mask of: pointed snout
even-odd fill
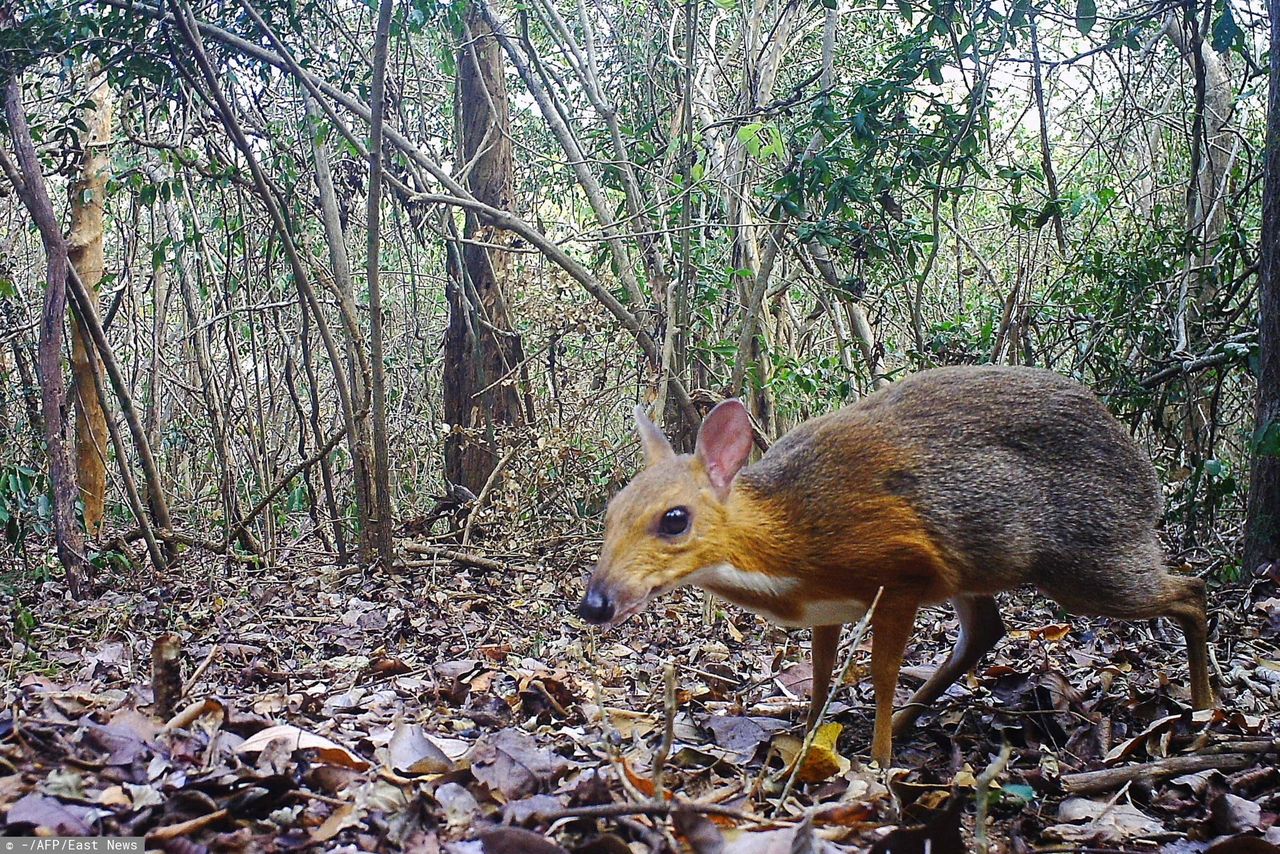
[[[615,604],[602,588],[593,584],[588,589],[578,607],[578,613],[586,622],[597,625],[605,624],[612,620],[615,613]]]

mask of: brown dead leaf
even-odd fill
[[[434,793],[434,798],[443,810],[446,826],[454,829],[471,825],[480,811],[480,807],[474,796],[463,786],[457,783],[451,782],[438,787]]]
[[[397,717],[393,723],[393,732],[387,747],[391,767],[404,774],[419,775],[442,774],[452,769],[454,764],[437,745],[426,738],[423,728],[419,725],[403,722]]]
[[[507,827],[484,831],[477,835],[483,845],[483,854],[568,854],[567,850],[538,833],[520,828]]]
[[[1210,802],[1210,820],[1215,832],[1222,835],[1238,834],[1244,832],[1261,830],[1263,825],[1263,813],[1262,806],[1256,802],[1230,793],[1223,793]]]
[[[625,739],[629,740],[638,736],[642,737],[654,732],[657,726],[657,718],[653,715],[625,709],[607,708],[603,710],[607,716],[610,724]]]
[[[298,727],[286,724],[270,727],[259,732],[252,736],[236,748],[236,753],[250,753],[263,751],[273,740],[283,739],[292,751],[305,750],[314,751],[321,762],[365,771],[371,764],[346,748],[325,737],[305,731]]]
[[[694,810],[677,808],[671,816],[676,831],[695,854],[721,854],[725,849],[724,837],[719,828],[705,815]]]
[[[767,743],[773,735],[789,727],[788,723],[773,718],[737,716],[712,716],[703,721],[703,726],[710,731],[716,744],[734,753],[739,762],[746,763],[752,759],[761,745]]]
[[[1104,758],[1105,764],[1111,764],[1134,755],[1145,749],[1148,755],[1157,758],[1165,756],[1164,748],[1168,745],[1168,738],[1161,738],[1171,733],[1182,715],[1176,714],[1162,717],[1152,722],[1140,733],[1113,747]]]
[[[553,814],[563,809],[565,805],[560,798],[551,795],[540,794],[507,803],[502,810],[503,824],[522,825],[538,821],[540,816]]]
[[[132,801],[121,786],[111,786],[100,793],[95,801],[105,807],[113,807],[111,806],[130,808],[132,805]]]
[[[1083,798],[1069,798],[1060,805],[1058,815],[1059,823],[1045,829],[1044,833],[1049,838],[1070,842],[1084,843],[1095,840],[1119,842],[1161,834],[1164,826],[1132,805],[1091,800]]]
[[[654,798],[656,791],[656,787],[652,777],[647,777],[639,775],[632,769],[630,761],[626,757],[622,757],[621,764],[624,774],[629,782],[640,792],[648,798]],[[669,800],[672,796],[670,792],[664,793]]]
[[[1226,839],[1220,840],[1206,850],[1204,854],[1280,854],[1280,847],[1267,841],[1254,836],[1237,836]]]
[[[491,644],[479,647],[476,651],[491,661],[498,663],[505,661],[512,651],[511,644]]]
[[[1062,623],[1056,623],[1030,629],[1029,636],[1033,639],[1041,639],[1053,642],[1059,642],[1065,639],[1071,633],[1071,628],[1070,624]]]
[[[87,808],[65,805],[53,798],[33,792],[23,797],[11,806],[6,816],[7,829],[15,831],[24,826],[29,826],[49,834],[63,836],[88,836],[91,832],[91,825],[85,820],[93,814]]]
[[[312,829],[309,834],[313,842],[326,842],[334,837],[343,830],[361,823],[362,815],[358,814],[354,804],[342,804],[336,808],[320,826]]]
[[[859,802],[839,803],[826,805],[819,808],[813,813],[813,821],[815,825],[834,825],[850,827],[872,820],[876,815],[875,805],[868,801],[857,801]]]
[[[501,794],[505,800],[514,800],[546,789],[571,768],[570,763],[559,755],[541,746],[529,735],[519,730],[509,728],[482,737],[471,752],[471,770],[473,775],[493,792]]]
[[[787,696],[796,698],[809,696],[812,692],[813,670],[811,663],[805,662],[789,665],[781,670],[774,678],[775,682]]]
[[[411,672],[412,668],[400,658],[381,656],[373,661],[368,668],[368,674],[379,676],[392,676],[405,674]]]

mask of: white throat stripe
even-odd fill
[[[782,597],[790,594],[799,583],[798,579],[755,572],[744,571],[727,562],[702,568],[687,576],[686,582],[700,587],[725,588],[752,594],[776,597]]]

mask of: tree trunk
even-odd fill
[[[454,428],[445,445],[446,479],[479,494],[498,462],[502,428],[523,423],[518,368],[523,359],[521,338],[512,328],[505,292],[512,283],[512,255],[499,247],[509,245],[512,236],[468,212],[461,245],[452,255],[451,273],[447,288],[449,319],[445,340],[444,417]],[[472,5],[466,17],[468,37],[458,51],[459,161],[468,165],[467,187],[479,201],[505,211],[513,210],[514,183],[507,93],[504,78],[503,54],[484,16]]]
[[[329,149],[318,127],[314,127],[312,136],[316,181],[323,225],[335,285],[346,318],[345,353],[351,380],[351,395],[353,406],[366,414],[349,420],[347,440],[352,459],[354,494],[359,530],[358,546],[359,560],[366,564],[372,562],[381,536],[377,516],[379,486],[373,477],[372,440],[368,415],[369,403],[369,365],[365,353],[365,345],[358,326],[354,289],[342,222],[332,178]],[[324,115],[311,97],[305,99],[307,115],[312,122],[317,124]]]
[[[385,569],[390,569],[394,559],[389,452],[386,420],[384,338],[379,266],[381,198],[383,172],[384,92],[390,21],[392,8],[392,0],[380,0],[374,46],[371,90],[370,145],[370,170],[367,210],[367,282],[369,293],[371,320],[371,387],[373,408],[374,478],[378,486],[376,513],[378,556]]]
[[[1244,552],[1244,568],[1252,570],[1265,563],[1280,560],[1280,0],[1267,0],[1270,17],[1270,79],[1268,97],[1262,225],[1259,302],[1260,314],[1260,366],[1256,415],[1256,446],[1252,467]]]
[[[1237,135],[1231,121],[1234,102],[1229,66],[1204,36],[1207,22],[1196,17],[1197,4],[1187,3],[1181,22],[1171,11],[1165,21],[1164,32],[1178,50],[1193,75],[1193,109],[1190,146],[1191,173],[1185,195],[1185,221],[1188,244],[1182,273],[1178,278],[1173,321],[1174,348],[1181,358],[1203,351],[1216,337],[1205,312],[1217,301],[1216,257],[1226,218],[1227,183]],[[1184,405],[1167,409],[1167,417],[1181,416],[1181,424],[1170,425],[1170,433],[1181,432],[1182,463],[1193,473],[1187,482],[1188,495],[1183,544],[1188,546],[1196,541],[1200,510],[1213,502],[1203,490],[1200,473],[1206,460],[1212,456],[1212,384],[1204,373],[1185,377]]]
[[[84,115],[86,130],[81,138],[83,151],[79,178],[70,184],[71,224],[67,242],[70,261],[92,298],[87,310],[97,313],[98,287],[104,272],[104,208],[106,183],[110,170],[109,142],[111,134],[113,99],[104,74],[90,74],[89,81],[92,106]],[[106,487],[106,455],[109,438],[103,404],[98,395],[94,378],[101,370],[96,353],[88,340],[83,320],[73,312],[71,327],[72,398],[75,404],[75,449],[77,478],[82,499],[85,528],[90,537],[99,537],[102,528]]]
[[[47,258],[47,285],[40,327],[37,361],[53,498],[53,518],[57,553],[66,571],[68,587],[73,597],[84,598],[92,569],[85,556],[83,536],[75,515],[76,482],[64,433],[64,412],[67,400],[62,368],[63,324],[66,312],[68,255],[67,247],[54,213],[21,101],[21,83],[17,74],[10,77],[4,88],[4,105],[20,174],[19,195],[39,230]]]

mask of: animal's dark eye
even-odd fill
[[[688,529],[690,521],[689,511],[684,507],[677,507],[667,510],[659,522],[659,529],[662,534],[672,536],[682,534]]]

